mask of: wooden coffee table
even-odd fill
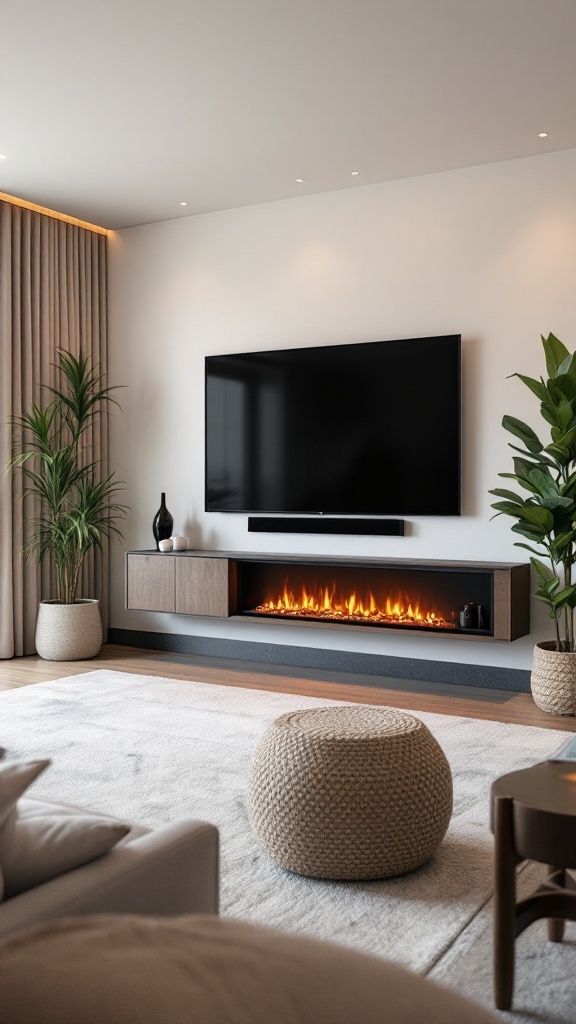
[[[576,868],[576,762],[546,761],[501,777],[494,782],[491,793],[491,825],[495,838],[494,955],[494,986],[496,1007],[504,1011],[511,1007],[514,983],[515,939],[534,921],[548,917],[548,939],[558,942],[563,938],[565,920],[576,921],[576,883],[565,869]],[[526,899],[516,902],[516,866],[526,858],[548,865],[548,873],[542,884]]]

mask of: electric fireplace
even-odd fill
[[[429,569],[421,567],[346,566],[308,563],[241,562],[238,567],[237,594],[237,614],[259,617],[333,623],[344,625],[436,632],[464,632],[490,636],[493,632],[493,575],[488,571]]]

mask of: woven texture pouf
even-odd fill
[[[288,713],[275,720],[262,738],[254,754],[249,781],[249,812],[253,829],[265,851],[278,865],[304,876],[332,879],[370,879],[390,877],[416,869],[430,858],[446,834],[452,811],[452,775],[443,751],[424,723],[414,716],[393,709],[339,706]]]

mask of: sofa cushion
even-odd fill
[[[2,1024],[97,1024],[120,1021],[124,1024],[288,1024],[385,1024],[411,1024],[422,1020],[429,1024],[495,1024],[494,1016],[426,980],[376,958],[311,939],[288,935],[239,921],[199,916],[156,918],[104,915],[93,917],[66,919],[26,931],[0,946],[0,990],[2,997]]]
[[[35,761],[0,761],[0,871],[4,881],[4,898],[9,898],[23,891],[71,870],[105,853],[130,831],[130,826],[91,814],[58,807],[35,800],[18,799],[28,786],[51,763],[47,760]]]

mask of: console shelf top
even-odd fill
[[[329,565],[333,564],[391,567],[395,566],[410,568],[435,569],[463,569],[481,571],[508,570],[529,566],[529,562],[497,562],[393,558],[363,556],[317,555],[317,554],[213,550],[196,549],[174,552],[160,552],[155,549],[141,550],[127,551],[127,555],[140,555],[157,556],[165,558],[182,558],[191,557],[220,558],[248,562],[255,561]]]

